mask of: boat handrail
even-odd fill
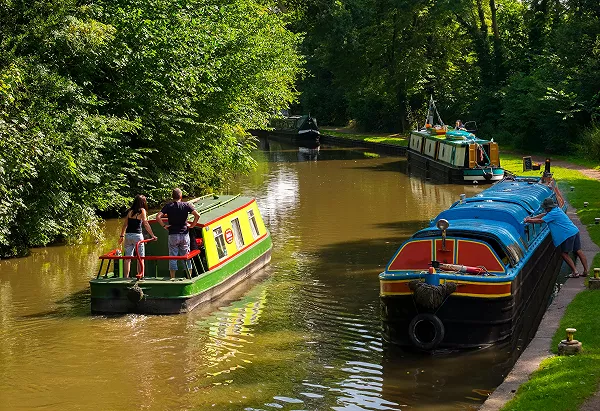
[[[140,256],[139,251],[139,245],[156,240],[156,238],[151,238],[138,241],[135,246],[136,254],[135,256],[124,256],[120,254],[120,249],[118,248],[111,251],[103,255],[99,256],[100,260],[137,260],[142,270],[135,276],[139,279],[144,278],[144,260],[190,260],[200,254],[200,250],[193,250],[182,256],[163,256],[165,255],[157,256]],[[99,278],[102,270],[103,261],[102,261],[97,278]]]

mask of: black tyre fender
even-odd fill
[[[445,333],[445,328],[441,320],[435,314],[427,313],[422,313],[415,316],[411,321],[408,328],[408,335],[411,342],[414,346],[422,350],[430,350],[436,348],[443,340]],[[429,326],[429,331],[433,331],[432,335],[425,338],[419,333],[419,327],[424,325]]]

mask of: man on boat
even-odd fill
[[[585,277],[588,273],[587,259],[581,248],[581,244],[579,230],[571,221],[561,208],[559,208],[552,198],[547,198],[543,201],[542,206],[547,212],[531,217],[526,217],[523,222],[536,224],[545,222],[548,226],[550,230],[554,245],[560,247],[564,261],[568,264],[572,271],[569,278],[576,278],[580,276],[576,269],[575,265],[568,252],[575,252],[579,257],[582,263],[584,271],[581,276]]]
[[[185,255],[190,252],[190,246],[189,229],[195,227],[200,217],[199,213],[194,209],[193,205],[187,202],[182,202],[182,191],[178,188],[174,188],[172,194],[173,201],[164,206],[157,215],[156,219],[161,226],[169,231],[168,241],[169,249],[169,256]],[[177,260],[169,260],[170,277],[174,280],[177,267]],[[187,277],[191,279],[191,261],[187,260],[186,265]],[[190,213],[194,215],[194,221],[188,226],[187,220]],[[163,219],[164,214],[168,219],[168,224],[164,224]]]

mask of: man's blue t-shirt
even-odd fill
[[[167,204],[162,208],[161,212],[167,215],[168,219],[169,229],[169,234],[184,234],[188,232],[187,221],[188,215],[194,211],[194,207],[190,203],[186,202],[172,202]]]
[[[542,217],[542,220],[547,223],[550,230],[554,245],[558,246],[564,242],[568,238],[578,233],[579,232],[578,228],[574,225],[566,214],[558,206],[549,211],[546,215]]]

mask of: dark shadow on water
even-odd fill
[[[394,230],[403,233],[409,232],[411,235],[417,231],[429,226],[429,220],[423,220],[421,221],[415,220],[411,221],[401,221],[386,223],[375,224],[375,227]],[[398,246],[402,245],[399,242]]]
[[[389,162],[372,166],[362,166],[352,167],[355,169],[362,169],[370,171],[396,172],[406,173],[406,160],[399,160],[397,161]]]
[[[58,306],[56,309],[50,310],[18,317],[21,319],[44,318],[56,318],[79,317],[84,317],[91,316],[90,307],[90,289],[86,287],[86,289],[73,293],[55,302]]]

